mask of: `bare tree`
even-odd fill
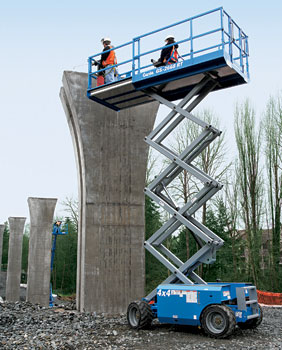
[[[154,149],[150,148],[148,154],[147,166],[146,171],[145,185],[148,186],[153,180],[154,175],[155,177],[156,170],[158,163],[158,158],[155,153]]]
[[[217,138],[203,150],[201,154],[193,161],[194,165],[218,181],[222,181],[227,170],[230,167],[231,163],[226,164],[226,160],[225,156],[226,152],[225,139],[225,133],[223,132],[219,138]],[[199,192],[201,184],[184,169],[169,187],[173,192],[175,200],[179,201],[183,204],[187,203],[195,194]],[[170,143],[170,147],[175,153],[179,154],[200,135],[203,130],[200,126],[188,120],[184,120],[174,134],[174,141]],[[197,117],[212,125],[217,128],[220,128],[219,122],[211,110],[206,109],[196,115]],[[186,228],[186,242],[187,258],[190,254],[189,241],[189,230]],[[207,204],[205,203],[202,210],[202,221],[205,225],[206,217]]]
[[[272,254],[271,264],[272,276],[271,280],[273,289],[277,289],[279,284],[280,244],[281,222],[282,180],[282,105],[282,97],[278,95],[277,98],[270,97],[266,109],[264,120],[265,153],[266,159],[266,168],[268,183],[268,189],[269,207],[271,218],[272,246]]]
[[[233,272],[236,281],[240,273],[240,256],[237,255],[239,251],[238,246],[241,245],[242,239],[242,231],[239,230],[240,225],[239,224],[240,217],[239,214],[240,210],[238,197],[239,193],[239,182],[236,176],[232,170],[232,173],[229,170],[226,174],[225,184],[224,189],[224,193],[225,205],[228,211],[228,218],[227,225],[228,231],[230,235],[231,241],[232,254],[233,268]]]
[[[263,194],[263,180],[260,165],[261,137],[261,124],[256,131],[254,108],[250,107],[250,103],[247,99],[242,105],[237,105],[235,111],[235,134],[238,151],[238,160],[236,166],[236,175],[238,183],[238,198],[240,203],[241,215],[245,226],[249,261],[250,261],[251,275],[255,284],[258,282],[258,275],[260,267],[260,258],[259,253],[261,245],[261,229]]]
[[[226,157],[227,149],[225,141],[225,131],[223,131],[220,137],[216,139],[207,147],[203,151],[200,155],[196,160],[196,166],[219,182],[225,182],[225,175],[232,163],[231,161],[227,161]],[[220,124],[218,118],[213,114],[211,110],[205,109],[202,116],[201,116],[208,124],[212,125],[218,129],[220,129]],[[200,134],[201,130],[195,123],[191,131],[194,138]],[[204,225],[206,221],[206,216],[207,206],[206,202],[203,206],[202,217],[202,221]]]
[[[72,220],[75,225],[77,232],[78,230],[79,215],[78,213],[79,207],[79,203],[77,199],[66,197],[65,201],[61,202],[63,203],[61,204],[65,206],[65,210],[69,213]]]

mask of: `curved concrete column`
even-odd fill
[[[50,280],[51,247],[52,243],[52,229],[55,206],[56,206],[57,199],[49,198],[33,198],[31,196],[28,200],[30,215],[30,231],[29,246],[28,267],[27,290],[27,301],[45,306],[49,306]]]
[[[26,219],[25,217],[8,217],[9,224],[9,228],[10,232],[9,237],[8,263],[7,271],[6,292],[6,300],[15,302],[20,300],[20,284],[21,274],[22,252],[22,244],[24,227]]]
[[[5,228],[5,225],[1,224],[0,227],[0,271],[1,273],[2,263],[2,258],[3,242],[3,236]]]
[[[112,313],[125,311],[129,302],[144,296],[145,271],[144,260],[144,188],[148,148],[143,138],[152,130],[158,108],[158,103],[152,103],[118,112],[112,110],[90,100],[86,96],[87,84],[87,74],[74,72],[64,72],[63,79],[63,87],[60,94],[69,125],[73,141],[77,164],[79,188],[80,218],[78,241],[77,276],[77,308],[82,311],[94,311]]]

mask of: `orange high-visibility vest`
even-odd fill
[[[103,66],[105,67],[109,65],[113,65],[117,64],[117,60],[116,58],[115,51],[113,50],[111,51],[110,51],[108,56],[106,60],[102,62]],[[114,47],[110,46],[111,49]]]
[[[178,62],[178,53],[176,48],[175,47],[174,45],[172,48],[171,54],[168,60],[167,59],[168,64],[170,64]]]

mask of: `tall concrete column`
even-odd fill
[[[80,217],[78,241],[77,286],[77,308],[82,311],[94,311],[110,313],[125,311],[130,301],[142,298],[144,294],[145,273],[144,258],[144,190],[148,148],[143,139],[153,127],[159,103],[152,103],[118,112],[112,110],[90,100],[86,96],[87,84],[87,74],[74,72],[64,72],[63,79],[63,87],[60,94],[69,125],[73,141],[77,164],[79,188]]]
[[[0,227],[0,271],[1,273],[2,263],[2,258],[3,242],[3,237],[5,226],[6,225],[1,224]]]
[[[14,302],[20,300],[20,284],[21,274],[22,252],[22,244],[24,227],[26,219],[25,217],[8,217],[10,233],[9,238],[8,261],[7,273],[6,288],[6,300]]]
[[[28,200],[30,215],[30,228],[29,249],[28,266],[27,289],[27,301],[45,306],[49,306],[50,280],[51,247],[52,243],[52,228],[55,208],[57,199],[51,198],[34,198],[30,197]]]

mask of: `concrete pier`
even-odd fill
[[[148,150],[144,137],[152,130],[158,108],[158,103],[151,103],[118,112],[112,110],[90,100],[86,96],[87,84],[87,74],[74,72],[63,72],[63,86],[60,95],[70,128],[74,146],[77,165],[79,187],[80,217],[78,242],[77,291],[77,307],[79,311],[112,313],[125,311],[130,301],[138,299],[144,296],[144,284],[145,280],[144,263],[144,194],[145,178]]]
[[[3,242],[3,237],[5,226],[6,225],[1,224],[0,227],[0,270],[1,272],[2,264],[2,258]]]
[[[50,280],[51,247],[52,243],[52,228],[55,208],[57,199],[51,198],[34,198],[30,197],[28,200],[30,215],[30,230],[29,249],[28,266],[27,289],[27,301],[45,306],[49,306]]]
[[[26,219],[25,217],[8,217],[10,234],[9,238],[8,261],[7,273],[6,288],[6,300],[9,301],[15,302],[20,300],[20,284],[21,274],[22,252],[22,246],[24,227]]]

